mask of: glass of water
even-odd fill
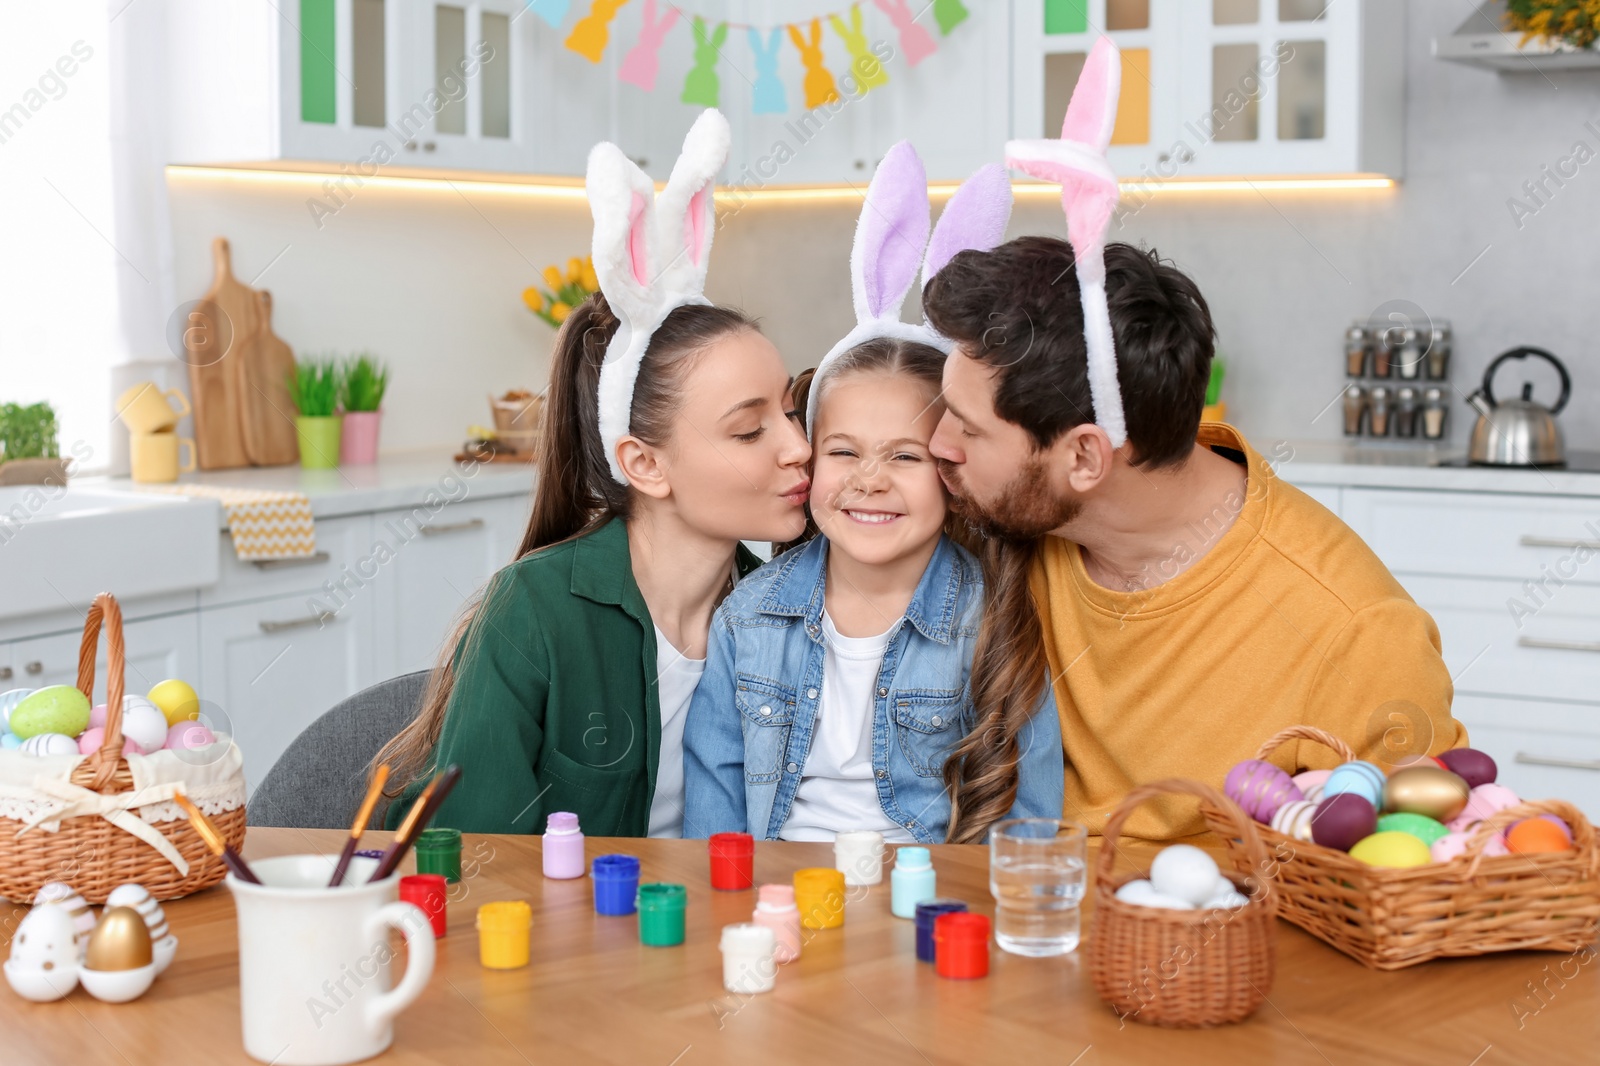
[[[1049,956],[1069,953],[1077,947],[1080,937],[1079,907],[1086,887],[1086,827],[1081,823],[1045,818],[1022,818],[998,822],[991,831],[990,887],[996,902],[996,940],[1003,950],[1024,956]]]

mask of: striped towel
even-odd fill
[[[305,494],[297,492],[256,490],[186,484],[146,485],[140,488],[181,495],[205,497],[218,500],[226,513],[237,558],[242,561],[313,556],[316,550],[314,525],[310,503]]]

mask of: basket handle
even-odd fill
[[[1299,739],[1306,739],[1318,742],[1331,749],[1345,762],[1354,761],[1356,756],[1353,750],[1340,738],[1324,730],[1310,725],[1301,724],[1286,728],[1275,734],[1262,743],[1257,752],[1255,758],[1265,760],[1287,741]]]
[[[1567,801],[1556,798],[1536,801],[1527,801],[1497,812],[1477,825],[1463,855],[1471,859],[1465,876],[1474,876],[1482,859],[1484,849],[1495,834],[1513,823],[1546,813],[1562,818],[1572,829],[1574,848],[1586,858],[1590,878],[1600,876],[1600,853],[1596,849],[1596,836],[1594,828],[1583,813]]]
[[[1112,813],[1102,831],[1103,844],[1096,859],[1096,885],[1110,891],[1112,882],[1111,873],[1115,858],[1115,844],[1122,826],[1133,810],[1149,799],[1166,794],[1190,795],[1199,798],[1203,808],[1232,827],[1243,843],[1250,861],[1253,879],[1262,889],[1262,899],[1270,902],[1274,893],[1272,878],[1263,873],[1268,863],[1267,852],[1253,821],[1238,805],[1211,786],[1202,782],[1177,778],[1171,778],[1136,787],[1129,791]]]
[[[99,639],[103,622],[108,646],[107,711],[104,737],[101,747],[86,758],[74,775],[75,782],[98,792],[110,785],[123,757],[122,721],[126,662],[122,614],[116,597],[107,591],[97,595],[86,616],[80,650],[77,686],[92,703]],[[92,775],[86,780],[78,780],[86,770]]]

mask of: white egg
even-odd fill
[[[105,908],[127,906],[136,910],[144,920],[150,932],[154,959],[158,976],[169,966],[175,954],[178,942],[176,937],[171,935],[164,911],[160,905],[143,886],[135,883],[129,883],[117,887],[106,897]]]
[[[23,917],[12,940],[10,956],[4,968],[7,981],[18,994],[35,1001],[43,1002],[62,998],[78,984],[79,958],[72,918],[64,907],[54,904],[34,907]]]
[[[1164,848],[1151,863],[1150,880],[1157,893],[1195,905],[1201,904],[1215,894],[1220,872],[1212,857],[1197,847],[1179,844]]]
[[[28,738],[21,743],[20,750],[28,755],[43,756],[71,755],[76,756],[80,754],[78,744],[74,738],[58,733],[41,733]]]
[[[1218,894],[1201,905],[1201,909],[1234,909],[1245,906],[1249,902],[1249,898],[1235,890],[1231,889],[1227,892]]]
[[[133,740],[141,754],[149,754],[164,747],[169,728],[165,715],[154,703],[142,696],[129,695],[124,697],[121,729],[124,737]]]
[[[66,911],[70,917],[76,932],[79,959],[86,953],[88,940],[96,926],[96,920],[93,910],[81,894],[70,885],[63,882],[49,882],[42,886],[35,895],[33,902],[36,908],[46,904],[58,906]]]
[[[1141,906],[1168,909],[1193,909],[1193,905],[1183,900],[1160,893],[1152,885],[1150,881],[1141,879],[1128,882],[1115,892],[1116,897],[1124,902]]]

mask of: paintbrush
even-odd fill
[[[337,887],[341,884],[350,861],[358,847],[359,842],[388,778],[390,766],[386,763],[380,765],[376,770],[365,797],[358,810],[351,827],[349,838],[343,848],[328,887]]]
[[[433,778],[418,796],[398,830],[389,849],[368,882],[383,880],[396,869],[415,840],[421,833],[461,776],[461,768],[453,763]]]
[[[221,833],[207,817],[183,793],[175,793],[173,799],[186,812],[191,823],[203,841],[212,852],[222,858],[237,879],[255,884],[261,883],[238,853],[227,844]]]

